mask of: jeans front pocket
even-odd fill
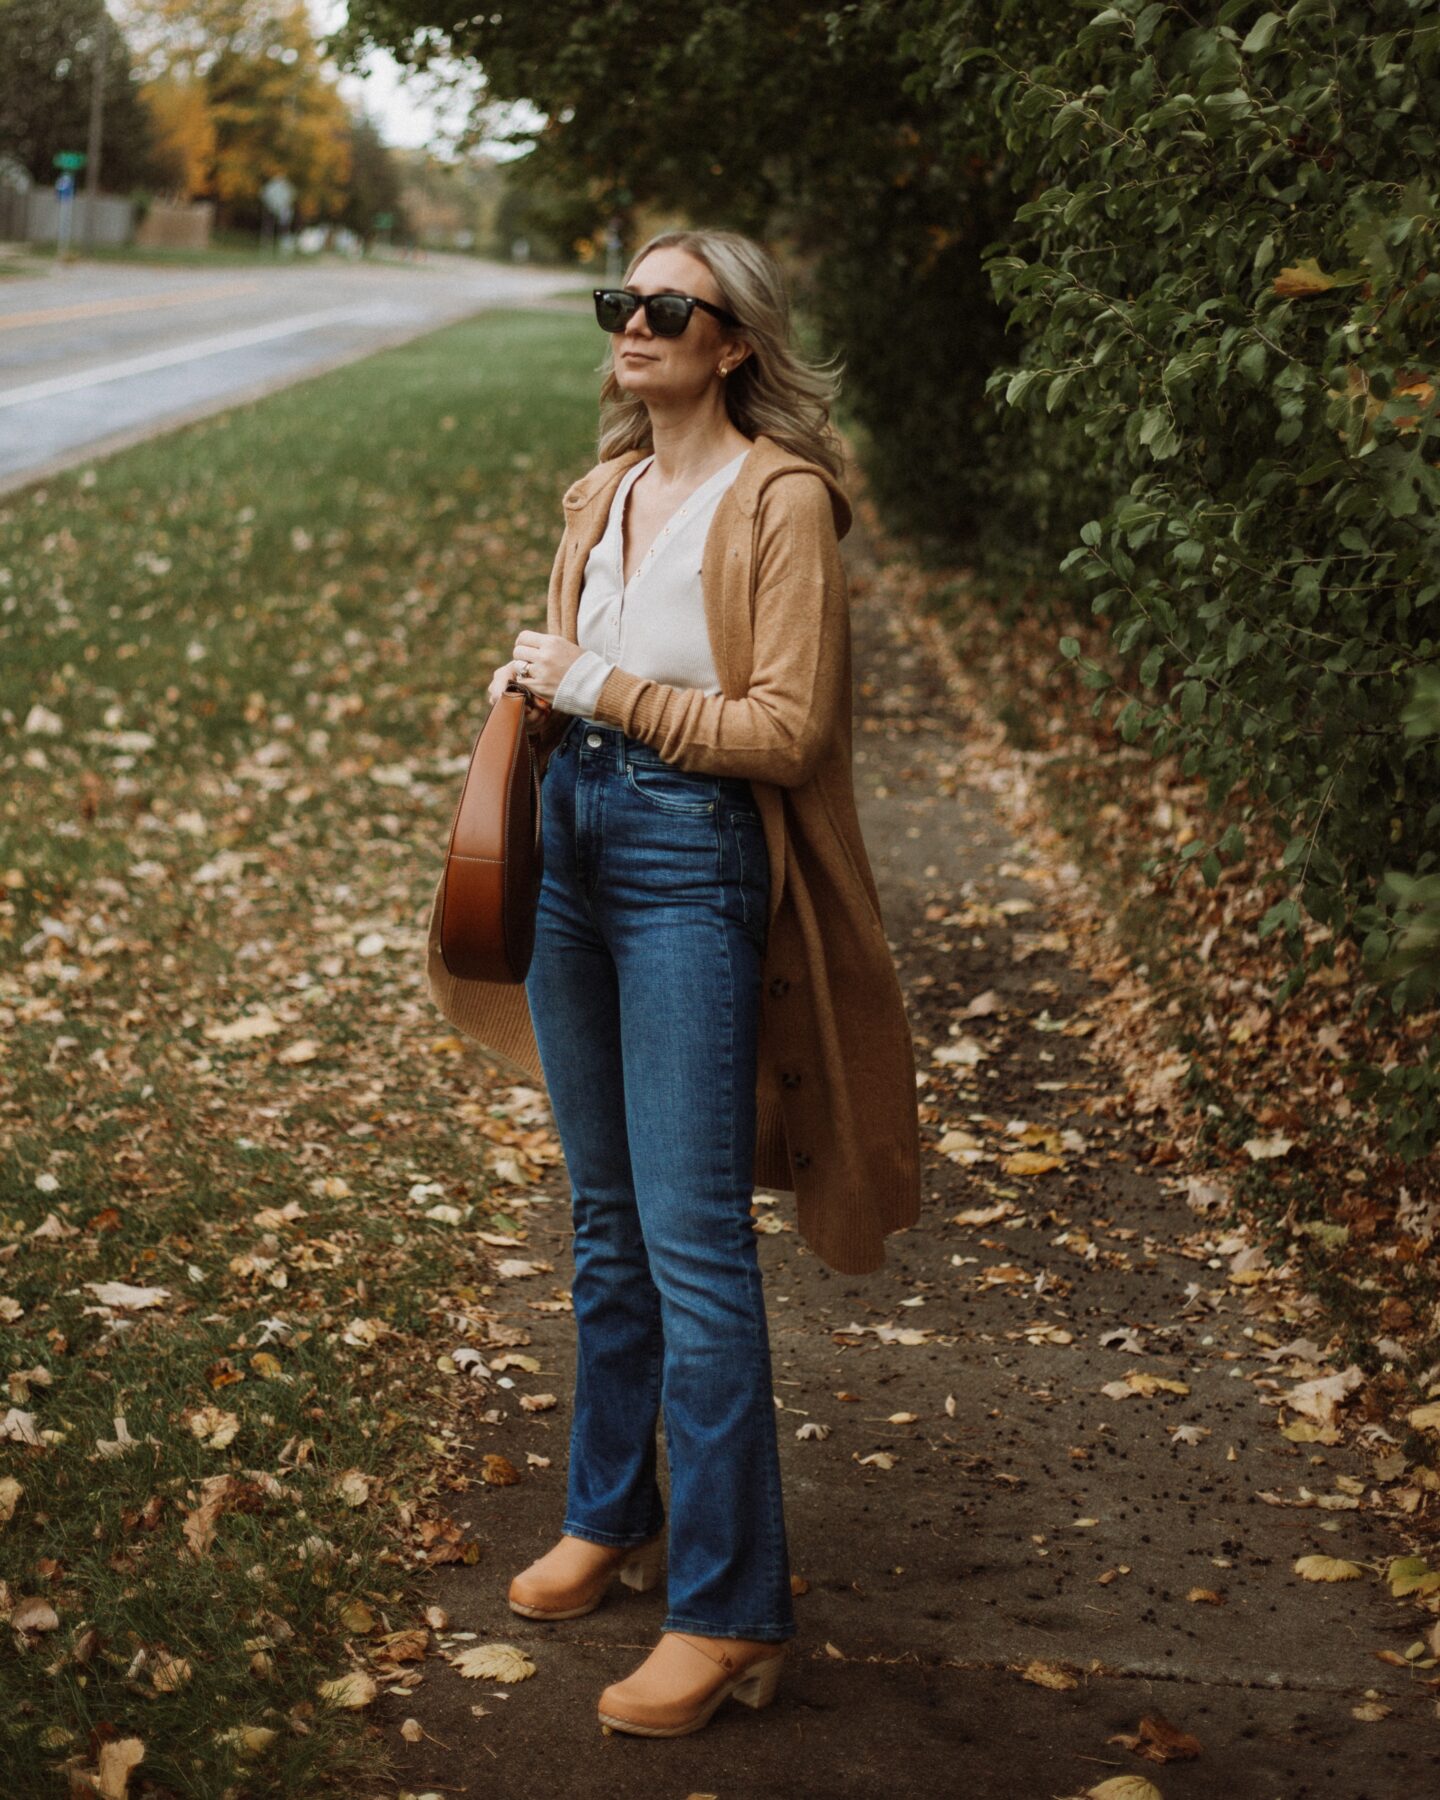
[[[649,804],[662,811],[698,817],[714,813],[716,803],[715,778],[684,771],[659,760],[626,758],[626,778],[629,788]]]

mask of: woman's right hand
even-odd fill
[[[488,690],[488,700],[491,707],[506,690],[511,680],[524,683],[519,673],[520,661],[516,659],[499,666],[493,675]],[[527,730],[535,731],[543,724],[551,709],[550,704],[527,693],[525,703],[525,722]]]

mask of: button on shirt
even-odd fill
[[[606,530],[587,557],[577,619],[577,640],[582,650],[562,679],[551,704],[562,713],[591,715],[605,682],[614,668],[674,686],[698,688],[709,694],[722,693],[710,646],[704,608],[701,575],[704,544],[715,508],[739,472],[748,448],[701,484],[664,524],[628,583],[624,582],[622,524],[629,489],[654,459],[653,453],[632,465],[619,484],[610,508]]]

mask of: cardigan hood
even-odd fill
[[[844,490],[823,466],[794,452],[766,434],[759,433],[729,491],[743,516],[754,516],[765,487],[778,475],[791,472],[812,473],[824,481],[830,500],[837,539],[844,539],[853,521],[852,507]],[[567,514],[579,513],[601,493],[613,493],[616,482],[625,469],[651,452],[639,448],[625,451],[596,465],[567,489],[561,502]]]

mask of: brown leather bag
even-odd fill
[[[505,983],[522,983],[530,966],[543,864],[540,800],[540,766],[525,720],[527,689],[512,680],[492,706],[477,735],[450,836],[441,901],[440,946],[445,969],[458,978]]]

